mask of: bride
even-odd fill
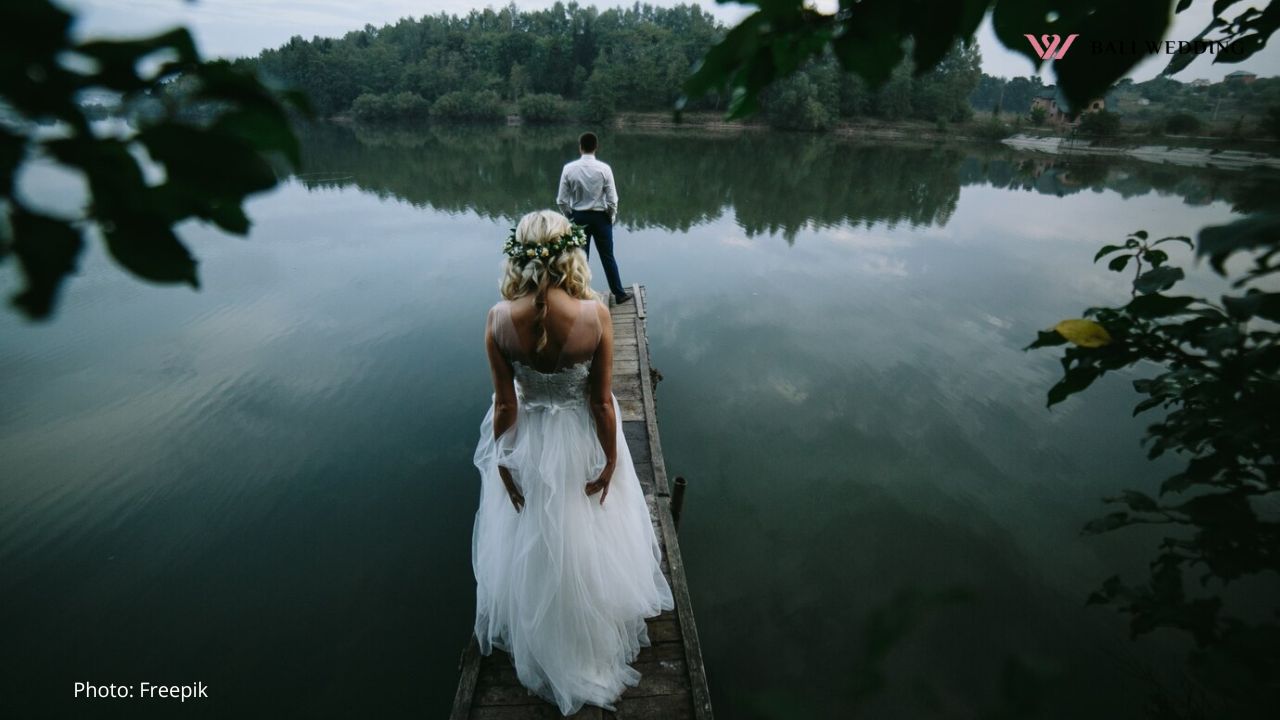
[[[609,311],[591,289],[584,234],[559,213],[544,210],[524,216],[508,241],[500,292],[505,299],[489,310],[485,339],[494,388],[493,403],[484,420],[474,459],[481,476],[481,495],[473,532],[473,566],[477,583],[476,637],[484,655],[496,647],[510,652],[520,683],[569,715],[588,703],[610,710],[624,689],[639,683],[640,673],[628,665],[649,642],[644,619],[674,607],[670,587],[659,569],[660,552],[644,497],[620,425],[618,404],[611,391],[612,325]]]

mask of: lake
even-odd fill
[[[668,472],[690,479],[680,537],[718,718],[1032,716],[1130,718],[1186,647],[1174,636],[1130,642],[1125,617],[1084,600],[1109,574],[1142,572],[1160,536],[1134,531],[1085,538],[1078,531],[1119,489],[1155,489],[1174,465],[1148,462],[1138,441],[1149,418],[1131,418],[1133,375],[1120,374],[1048,411],[1044,393],[1058,378],[1057,351],[1023,352],[1038,331],[1091,306],[1125,302],[1128,279],[1091,263],[1096,248],[1136,230],[1187,236],[1280,196],[1275,176],[1026,155],[994,147],[927,146],[769,133],[715,135],[686,131],[604,133],[600,158],[613,164],[622,200],[615,243],[624,282],[647,284],[659,413]],[[304,131],[306,168],[248,206],[255,228],[246,240],[193,224],[181,230],[200,263],[201,289],[149,285],[121,273],[98,243],[85,255],[52,323],[30,325],[11,311],[0,312],[0,609],[5,625],[0,674],[0,709],[6,717],[175,715],[174,704],[72,700],[72,683],[206,683],[211,700],[183,705],[181,716],[446,717],[474,607],[469,544],[479,485],[471,459],[491,390],[482,346],[483,318],[496,296],[501,244],[521,213],[552,205],[562,162],[575,158],[576,129],[370,131],[320,125]],[[24,177],[30,195],[46,205],[75,205],[76,183],[44,168]],[[1211,293],[1224,287],[1203,264],[1192,269],[1186,289]],[[0,273],[6,296],[20,283],[12,261]],[[1173,262],[1192,268],[1189,250],[1173,250]]]

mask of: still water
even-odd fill
[[[1081,538],[1080,524],[1105,509],[1098,498],[1124,488],[1153,489],[1170,468],[1145,461],[1128,376],[1114,376],[1049,412],[1044,393],[1057,377],[1056,352],[1022,352],[1039,328],[1126,297],[1125,279],[1090,263],[1096,247],[1136,230],[1189,235],[1276,196],[1275,178],[1134,164],[1065,162],[993,149],[874,144],[803,136],[612,133],[601,139],[622,193],[616,248],[624,281],[648,284],[653,364],[663,373],[658,404],[669,472],[690,478],[681,542],[719,718],[1032,716],[1132,717],[1176,638],[1130,643],[1123,618],[1083,602],[1105,576],[1140,569],[1158,538],[1134,532]],[[561,163],[575,156],[573,130],[373,133],[324,126],[307,130],[305,172],[249,205],[256,227],[245,240],[193,224],[182,231],[200,261],[201,290],[149,285],[125,276],[97,246],[84,258],[53,322],[36,326],[0,312],[0,619],[0,716],[445,717],[471,617],[470,530],[479,488],[471,457],[490,390],[481,342],[484,312],[495,299],[501,242],[520,213],[552,205]],[[183,705],[72,700],[73,683],[206,683],[211,699]],[[30,191],[52,204],[71,192],[63,178],[33,172]],[[1187,289],[1213,292],[1218,283],[1200,266]],[[6,295],[19,283],[12,262],[0,274]]]

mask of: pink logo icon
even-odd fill
[[[1038,40],[1034,34],[1023,35],[1029,40],[1035,53],[1043,60],[1053,59],[1061,60],[1079,34],[1068,35],[1064,43],[1058,34],[1049,35],[1044,33]]]

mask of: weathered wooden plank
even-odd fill
[[[479,686],[474,696],[473,707],[508,706],[545,704],[545,700],[535,695],[518,682],[514,684],[495,684]]]
[[[637,663],[649,662],[653,662],[661,660],[683,660],[683,643],[679,642],[664,642],[662,643],[655,643],[642,648],[637,658]]]
[[[650,461],[654,463],[655,484],[658,495],[665,495],[670,493],[666,481],[665,468],[662,459],[656,419],[656,409],[652,384],[648,381],[650,376],[649,367],[647,339],[640,347],[638,372],[641,378],[641,386],[650,452]],[[637,317],[635,321],[638,335],[644,336],[643,321]]]
[[[643,419],[638,421],[623,421],[623,433],[629,449],[633,463],[637,465],[651,463],[651,451],[647,434],[647,426]]]
[[[476,707],[470,715],[471,720],[564,720],[558,709],[550,703],[543,702],[538,705]],[[603,720],[605,713],[602,709],[592,706],[585,706],[581,711],[570,716],[570,720]]]
[[[624,421],[639,420],[643,418],[643,407],[640,401],[636,400],[619,400],[619,408],[622,413]]]
[[[642,402],[643,398],[642,390],[638,381],[621,385],[615,384],[613,390],[615,396],[620,402],[625,399]]]
[[[623,699],[663,695],[673,695],[688,692],[688,677],[683,658],[662,660],[642,661],[638,659],[632,665],[642,676],[639,684],[624,690]]]
[[[708,686],[696,627],[693,617],[691,601],[681,554],[675,529],[669,509],[669,498],[660,498],[658,511],[662,528],[662,541],[667,552],[668,563],[671,569],[671,584],[676,607],[681,611],[677,613],[680,633],[685,647],[685,657],[689,674],[695,720],[712,720],[713,716]]]
[[[695,716],[691,703],[691,698],[688,691],[680,694],[633,698],[618,704],[616,712],[603,715],[610,720],[692,720]]]
[[[460,658],[460,669],[461,673],[450,718],[450,720],[467,720],[480,668],[480,657],[478,642],[473,633]]]
[[[650,642],[654,644],[666,642],[681,641],[680,626],[678,621],[673,619],[654,619],[648,621],[647,625]]]
[[[640,481],[642,487],[647,495],[653,495],[656,490],[653,478],[652,465],[649,463],[634,463],[636,473]]]

